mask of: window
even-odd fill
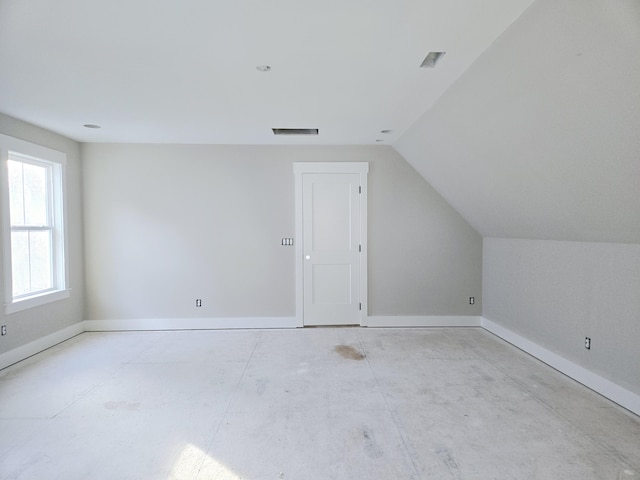
[[[0,153],[2,157],[2,210],[5,281],[5,312],[10,313],[63,298],[68,297],[65,252],[65,243],[63,206],[64,168],[66,158],[63,153],[6,136],[0,134]]]

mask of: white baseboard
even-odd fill
[[[483,328],[524,351],[557,370],[634,413],[640,416],[640,396],[554,353],[500,325],[481,316],[481,324]]]
[[[481,317],[477,316],[368,316],[366,326],[369,327],[476,327],[481,326]]]
[[[90,332],[103,331],[141,331],[164,330],[196,330],[219,329],[248,329],[271,328],[295,328],[300,326],[296,317],[233,317],[229,318],[181,318],[159,319],[135,319],[113,320],[84,320],[84,331]]]
[[[31,356],[41,352],[49,348],[84,332],[84,327],[82,322],[80,322],[16,348],[0,354],[0,369],[2,369],[19,362]]]
[[[143,331],[160,330],[237,329],[272,328],[296,328],[301,326],[297,317],[234,317],[230,318],[188,318],[166,319],[135,319],[113,320],[84,320],[84,331],[125,331],[138,330]],[[481,323],[479,316],[369,316],[366,326],[371,327],[470,327],[479,327]]]

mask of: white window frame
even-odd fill
[[[4,308],[5,314],[9,314],[70,297],[68,273],[67,234],[64,198],[66,194],[65,176],[66,162],[66,154],[46,147],[0,134],[0,160],[1,164],[0,173],[0,189],[2,208],[1,212],[4,280]],[[53,227],[52,242],[52,271],[53,289],[31,295],[25,295],[14,298],[13,293],[11,248],[11,231],[8,180],[8,159],[13,155],[17,160],[50,166],[51,176],[52,202],[50,215]]]

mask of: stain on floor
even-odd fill
[[[360,361],[367,357],[365,355],[352,346],[346,345],[338,345],[333,349],[344,358],[347,359]]]
[[[462,478],[460,470],[458,465],[455,459],[452,451],[448,447],[441,445],[437,445],[435,451],[436,454],[448,469],[452,476],[452,478],[458,479]]]
[[[371,458],[378,458],[382,457],[384,453],[382,449],[375,439],[373,433],[366,428],[362,430],[362,434],[364,441],[364,446],[366,454]]]

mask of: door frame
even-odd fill
[[[304,272],[303,199],[303,175],[307,173],[348,174],[359,174],[361,191],[359,196],[360,204],[360,243],[362,247],[359,269],[359,296],[362,307],[359,311],[359,326],[367,326],[368,313],[368,285],[367,280],[368,264],[367,231],[368,233],[367,220],[368,216],[367,209],[367,182],[369,167],[369,162],[293,162],[295,181],[295,233],[297,241],[295,243],[295,259],[296,321],[298,327],[304,327]]]

